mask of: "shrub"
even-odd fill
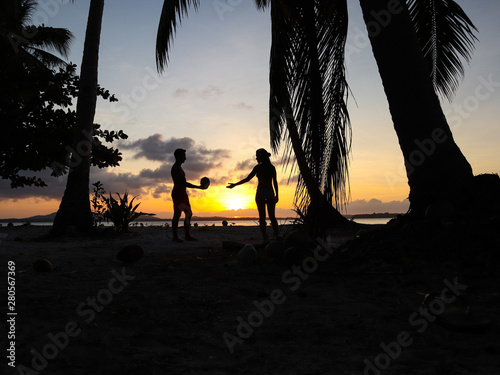
[[[91,201],[93,210],[94,226],[100,225],[104,220],[111,221],[118,232],[127,232],[130,223],[142,215],[146,215],[150,216],[155,215],[150,213],[136,212],[137,208],[141,204],[139,203],[134,206],[134,201],[137,197],[134,197],[129,201],[128,191],[122,196],[117,192],[118,200],[113,197],[110,192],[109,198],[105,197],[106,192],[101,182],[99,181],[93,184],[94,188],[94,195]]]

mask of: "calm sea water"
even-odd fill
[[[388,223],[391,219],[392,218],[357,218],[353,221],[362,224],[384,224]]]
[[[166,224],[171,225],[171,220],[166,220],[165,222],[161,221],[146,221],[134,222],[130,225],[131,227],[154,226],[163,226]],[[391,218],[360,218],[358,219],[354,219],[355,222],[362,224],[386,224]],[[228,225],[233,226],[256,226],[259,224],[257,218],[252,220],[228,220]],[[218,220],[214,221],[206,220],[208,221],[193,221],[192,224],[196,224],[199,226],[222,226],[222,221]],[[42,226],[51,226],[53,222],[35,222],[31,225]],[[278,220],[278,224],[290,224],[294,221],[291,219],[283,220]],[[20,226],[25,224],[21,222],[16,222],[13,226]],[[112,226],[112,223],[102,223],[106,226]],[[4,228],[8,223],[1,223]],[[269,220],[267,220],[267,221],[269,225]],[[182,224],[182,217],[181,222]]]

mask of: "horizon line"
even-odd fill
[[[203,221],[226,220],[258,220],[258,216],[224,216],[213,215],[209,216],[193,216],[191,221]],[[0,222],[48,222],[54,219],[50,217],[57,213],[52,213],[47,215],[37,215],[29,217],[19,218],[0,218]],[[399,215],[404,215],[404,213],[380,212],[375,212],[371,213],[347,214],[341,215],[347,218],[370,218],[368,217],[376,218],[395,217]],[[150,222],[161,221],[169,221],[173,219],[169,218],[151,217],[149,216],[143,215],[134,221]],[[298,218],[298,216],[290,216],[286,217],[277,217],[278,220],[289,220]]]

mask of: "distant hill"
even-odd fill
[[[34,216],[27,218],[16,218],[0,219],[0,222],[24,222],[22,223],[29,222],[53,222],[55,218],[56,214],[57,213],[50,213],[52,214],[44,215],[40,215]]]

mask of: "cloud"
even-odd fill
[[[170,188],[167,184],[171,184],[171,168],[175,160],[173,153],[178,148],[186,149],[186,160],[182,166],[186,174],[187,180],[195,184],[203,177],[215,174],[215,170],[221,167],[223,161],[230,157],[230,151],[223,149],[208,149],[203,145],[197,145],[195,141],[191,138],[172,138],[164,140],[161,134],[153,134],[155,135],[119,146],[120,149],[124,149],[135,151],[134,158],[144,158],[151,161],[159,161],[163,162],[157,168],[145,168],[136,174],[117,175],[109,174],[106,176],[110,183],[122,186],[122,179],[136,185],[133,190],[140,190],[144,193],[152,194],[156,198],[165,193],[170,193]],[[216,177],[211,177],[211,182],[214,186],[224,180]]]
[[[243,172],[247,171],[248,173],[254,168],[257,163],[255,159],[248,159],[241,162],[238,162],[235,167],[232,171],[237,172]]]
[[[173,153],[178,147],[186,150],[187,159],[183,168],[197,172],[217,167],[223,159],[230,157],[230,151],[223,149],[208,149],[203,145],[197,145],[193,139],[188,137],[180,138],[171,137],[170,139],[164,140],[162,135],[157,133],[146,138],[131,142],[125,143],[121,143],[118,147],[123,150],[135,150],[134,159],[144,158],[153,161],[160,161],[169,164],[173,164],[175,160]],[[155,171],[158,173],[164,173],[164,171]]]
[[[48,186],[44,187],[37,187],[29,186],[16,188],[14,189],[10,187],[10,180],[0,179],[0,201],[9,199],[16,200],[21,200],[25,198],[31,198],[35,197],[42,200],[61,199],[66,186],[66,176],[58,178],[51,176],[51,170],[36,171],[38,172],[26,171],[21,175],[31,176],[35,176],[42,179]]]
[[[165,184],[162,184],[151,190],[150,192],[153,198],[158,199],[162,198],[165,200],[171,200],[170,196],[172,189],[172,187]]]
[[[192,138],[172,138],[164,140],[160,134],[155,134],[149,137],[128,143],[122,143],[117,147],[121,150],[130,150],[134,152],[134,158],[143,158],[155,162],[162,161],[160,165],[155,168],[145,168],[136,173],[127,172],[120,173],[118,168],[99,169],[92,166],[90,176],[90,192],[92,193],[93,183],[100,181],[108,193],[123,193],[127,190],[132,196],[151,195],[156,198],[170,196],[172,182],[170,173],[171,167],[175,160],[173,154],[175,148],[182,148],[187,150],[187,160],[183,165],[188,181],[195,183],[205,176],[210,176],[212,185],[226,182],[226,178],[216,177],[216,170],[222,165],[223,161],[230,157],[230,151],[222,149],[208,149],[203,145],[197,145]],[[50,176],[50,170],[33,173],[27,172],[27,175],[35,175],[43,179],[49,185],[43,188],[31,187],[12,189],[8,180],[0,179],[0,201],[9,199],[18,200],[34,197],[45,200],[61,200],[66,186],[67,176],[57,178]]]
[[[254,107],[243,102],[241,102],[237,104],[232,105],[236,108],[239,109],[241,109],[252,110],[253,108]]]
[[[177,88],[173,94],[173,97],[178,98],[185,98],[189,97],[194,99],[198,99],[207,100],[213,98],[217,98],[225,94],[225,90],[218,86],[213,85],[209,85],[202,89],[195,90],[191,90],[183,88]],[[244,104],[245,103],[239,103]]]
[[[174,92],[173,96],[177,98],[182,97],[184,97],[188,95],[189,94],[189,90],[187,89],[183,89],[179,88]]]
[[[171,168],[175,160],[173,153],[178,148],[186,149],[186,160],[182,166],[185,172],[188,181],[196,184],[203,176],[211,176],[219,168],[226,159],[230,158],[230,151],[223,149],[208,149],[203,145],[199,145],[190,137],[178,138],[174,137],[164,140],[161,134],[154,134],[154,135],[125,144],[119,146],[120,149],[132,150],[135,159],[144,158],[151,161],[158,161],[163,162],[155,168],[144,168],[136,174],[117,175],[109,174],[106,176],[110,183],[123,187],[122,182],[127,181],[131,184],[136,185],[133,189],[145,193],[151,194],[156,198],[166,193],[169,197],[171,180]],[[215,177],[210,177],[212,185],[216,185],[223,180]]]
[[[383,213],[387,212],[392,213],[404,213],[408,211],[409,205],[409,201],[406,199],[402,201],[398,201],[382,202],[381,200],[373,198],[369,200],[357,200],[350,202],[347,206],[347,214],[360,214]]]
[[[106,169],[91,168],[90,179],[90,194],[93,194],[93,183],[100,181],[106,191],[106,194],[113,193],[112,194],[128,192],[132,196],[145,196],[150,194],[155,198],[160,198],[169,199],[172,186],[170,171],[170,165],[163,164],[158,168],[154,170],[144,169],[137,174],[131,173],[116,173],[112,168]],[[36,177],[40,177],[49,185],[43,188],[29,187],[10,189],[10,183],[6,180],[0,180],[0,202],[3,200],[19,200],[35,197],[44,200],[61,200],[66,187],[67,176],[60,178],[51,177],[49,171],[37,172]],[[196,183],[200,176],[188,175],[188,180]],[[212,184],[216,184],[212,178]]]
[[[231,181],[226,182],[233,182],[233,183],[246,178],[253,169],[257,163],[255,159],[248,159],[243,161],[236,163],[235,167],[230,169],[228,173],[229,176],[233,176]],[[256,177],[248,183],[252,185],[256,183]]]
[[[143,157],[149,160],[174,162],[174,158],[173,154],[176,148],[180,148],[188,150],[194,146],[195,142],[193,139],[187,137],[181,138],[175,138],[173,137],[167,140],[163,140],[163,136],[157,133],[146,138],[131,142],[122,142],[118,147],[123,150],[137,150],[133,157],[136,159]]]
[[[209,86],[202,90],[200,94],[201,98],[205,99],[209,99],[211,97],[218,97],[224,94],[224,90],[221,88],[213,85],[209,85]]]
[[[170,169],[171,171],[171,165],[169,164],[164,163],[154,170],[150,169],[142,169],[139,173],[137,177],[142,179],[146,179],[152,181],[165,181],[171,178]]]

